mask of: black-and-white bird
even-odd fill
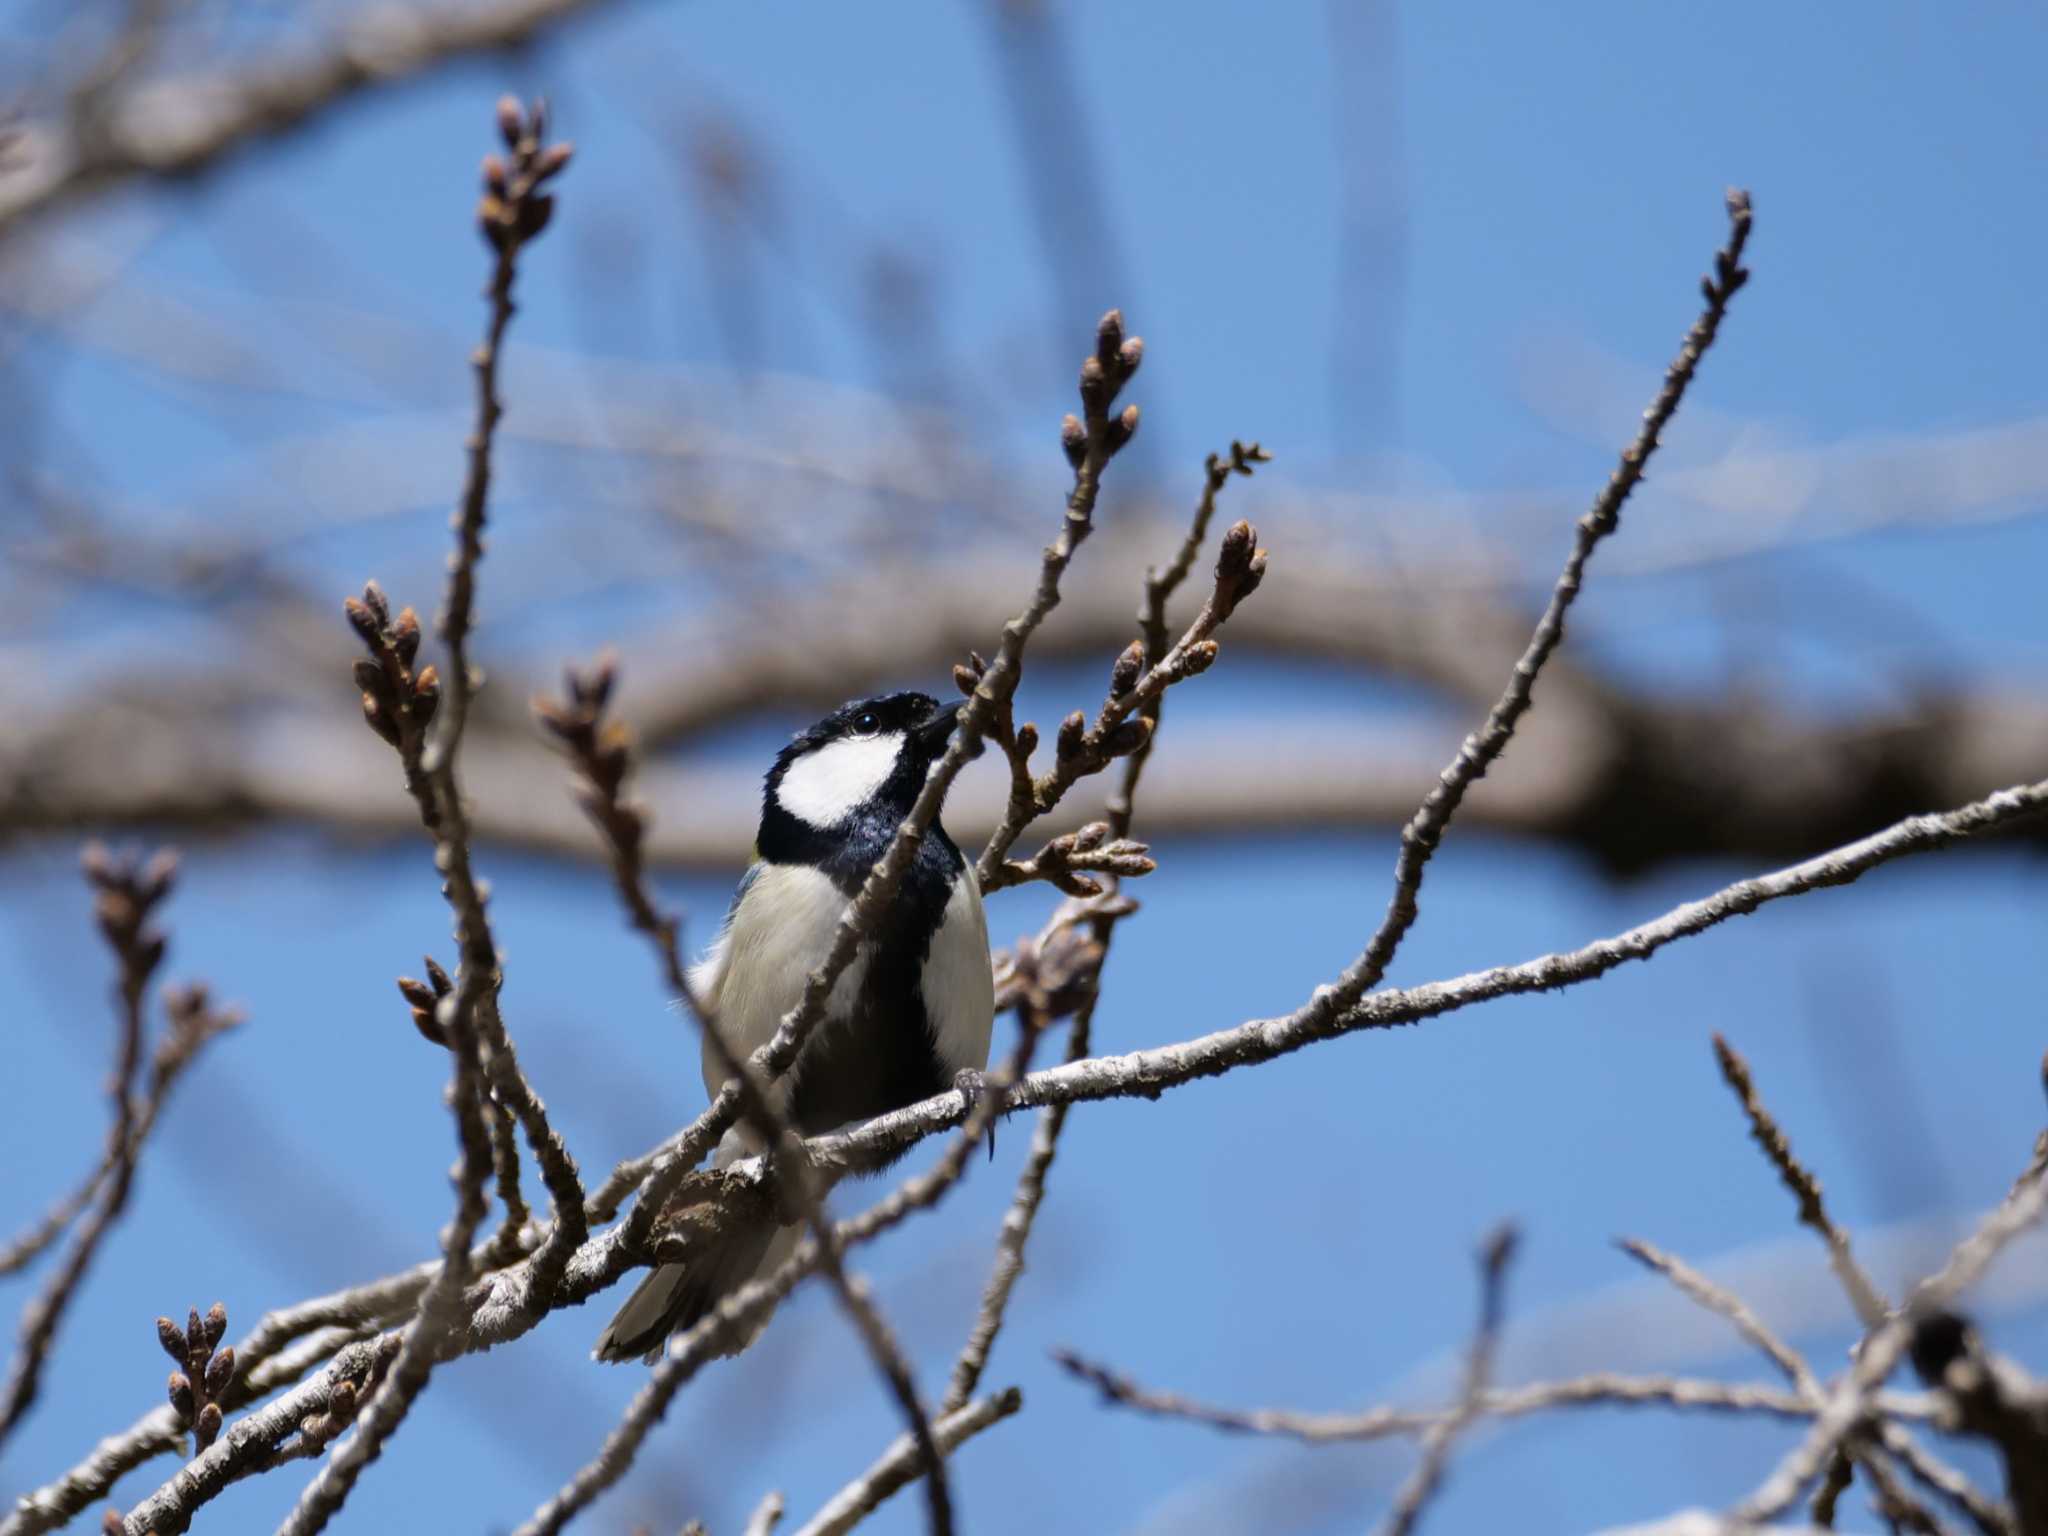
[[[905,691],[847,704],[792,739],[767,775],[754,863],[742,879],[717,942],[691,973],[693,988],[713,1012],[725,1038],[742,1058],[768,1042],[830,946],[838,919],[892,839],[948,742],[961,706]],[[987,1066],[993,1019],[993,980],[984,911],[974,871],[935,820],[883,921],[835,984],[822,1019],[775,1090],[778,1105],[798,1132],[810,1136],[918,1101],[953,1086],[957,1074]],[[689,1264],[659,1266],[630,1296],[596,1343],[598,1360],[656,1359],[668,1336],[694,1325],[726,1295],[782,1262],[796,1246],[798,1227],[739,1232]],[[735,1126],[718,1147],[718,1167],[764,1150],[751,1128]],[[707,1040],[702,1065],[707,1093],[715,1096],[724,1079]]]

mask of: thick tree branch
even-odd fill
[[[158,79],[125,89],[98,104],[86,122],[47,120],[23,125],[6,159],[0,159],[0,232],[29,217],[131,181],[184,179],[206,171],[237,150],[285,134],[372,88],[408,79],[464,55],[516,47],[597,4],[595,0],[489,0],[482,4],[453,4],[369,10],[310,51],[297,50],[212,75]]]

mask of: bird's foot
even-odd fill
[[[987,1076],[979,1069],[965,1068],[955,1074],[953,1087],[961,1094],[966,1118],[972,1118],[985,1095],[1002,1092],[1001,1088],[991,1083]],[[995,1145],[996,1117],[992,1115],[987,1130],[989,1157],[993,1158]],[[1000,1115],[1000,1104],[996,1111]]]

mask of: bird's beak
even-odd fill
[[[918,745],[935,756],[944,750],[966,701],[957,700],[939,707],[928,720],[915,729]]]

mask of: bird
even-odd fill
[[[766,774],[754,861],[742,877],[717,940],[689,973],[690,985],[734,1054],[743,1060],[770,1039],[830,947],[842,912],[890,844],[947,745],[963,706],[909,690],[848,702],[793,737]],[[865,1120],[965,1083],[977,1085],[988,1060],[994,1013],[993,975],[984,910],[976,873],[935,817],[888,909],[831,990],[824,1012],[795,1061],[773,1088],[774,1103],[795,1131],[806,1137]],[[738,1287],[781,1264],[797,1245],[798,1226],[734,1230],[685,1263],[659,1265],[632,1293],[596,1342],[593,1357],[604,1362],[658,1361],[668,1337],[691,1327]],[[719,1168],[767,1149],[755,1127],[743,1121],[724,1134],[713,1161]],[[727,1076],[707,1031],[701,1064],[707,1095],[715,1098]],[[734,1355],[751,1343],[759,1327],[723,1352]]]

